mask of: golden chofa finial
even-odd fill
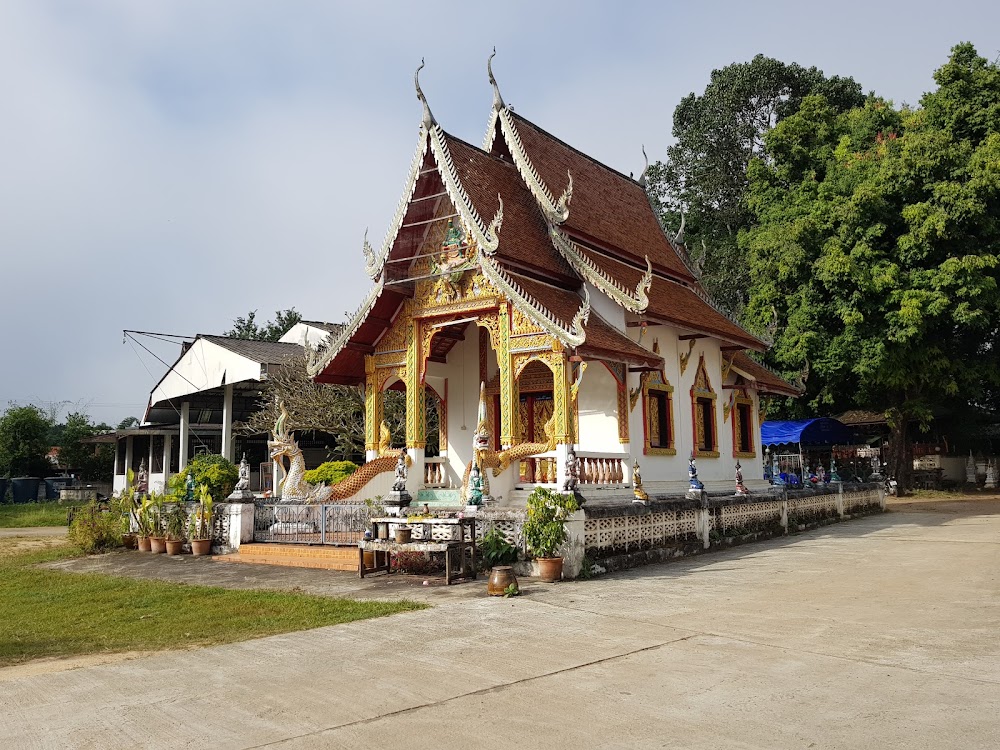
[[[493,108],[496,110],[504,109],[506,106],[500,93],[499,88],[493,73],[491,64],[492,60],[496,55],[496,49],[494,45],[492,54],[489,56],[487,64],[489,80],[493,90]]]

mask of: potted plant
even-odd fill
[[[156,492],[150,492],[148,496],[149,508],[148,506],[150,551],[154,553],[161,553],[166,552],[166,546],[163,525],[164,521],[163,514],[164,497]]]
[[[176,500],[166,515],[166,537],[165,542],[167,555],[180,555],[184,544],[188,518],[185,503]]]
[[[136,525],[137,529],[137,547],[139,551],[151,552],[151,537],[153,533],[153,523],[151,501],[148,496],[143,498],[139,507],[135,514]]]
[[[519,591],[517,580],[514,574],[512,564],[517,561],[518,553],[518,548],[509,543],[500,531],[494,526],[486,531],[478,548],[484,567],[490,571],[487,586],[487,593],[491,596],[505,596],[508,591]]]
[[[193,555],[198,556],[210,555],[211,551],[213,528],[213,499],[206,484],[201,484],[199,494],[199,503],[197,509],[191,516],[189,530],[189,537]]]
[[[580,508],[573,493],[564,494],[542,487],[536,487],[529,496],[527,503],[527,515],[523,530],[525,541],[529,552],[538,560],[540,580],[551,582],[560,580],[562,576],[563,558],[557,554],[568,537],[564,525],[567,518]]]
[[[137,515],[139,504],[134,480],[135,476],[132,470],[128,469],[126,473],[126,483],[124,488],[112,498],[112,505],[114,512],[120,516],[123,530],[122,539],[124,546],[129,549],[135,549],[137,545],[139,525]]]

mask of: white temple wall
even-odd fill
[[[590,362],[581,382],[578,397],[579,429],[579,438],[578,447],[583,451],[622,452],[622,446],[618,437],[617,406],[617,383],[614,377],[601,362]]]
[[[626,330],[625,309],[587,281],[585,286],[590,296],[592,314],[597,313],[603,320],[624,334]]]
[[[644,347],[652,349],[655,340],[664,361],[664,377],[672,388],[672,418],[675,456],[645,454],[645,428],[641,398],[629,415],[631,457],[639,461],[645,486],[654,490],[677,491],[686,487],[688,459],[694,446],[694,420],[690,393],[697,373],[700,359],[703,355],[710,384],[715,394],[715,420],[719,458],[703,457],[696,460],[700,479],[708,484],[708,489],[722,489],[732,483],[734,469],[732,424],[723,418],[723,406],[729,394],[722,387],[722,361],[721,342],[713,338],[696,339],[683,375],[680,371],[680,356],[688,353],[690,341],[679,340],[680,330],[665,326],[649,326],[641,341]],[[759,466],[749,466],[753,461],[744,458],[746,479],[761,477],[762,472]],[[640,386],[639,373],[629,373],[628,380],[629,389]],[[759,445],[759,425],[755,424],[756,437]]]
[[[468,326],[465,339],[456,343],[449,353],[446,364],[428,362],[428,377],[436,377],[435,387],[446,377],[448,381],[447,430],[447,480],[451,487],[460,487],[465,468],[472,457],[472,441],[477,422],[479,392],[478,373],[478,335],[475,326]]]

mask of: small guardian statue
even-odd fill
[[[704,490],[704,484],[699,480],[696,465],[694,453],[689,459],[688,476],[689,474],[689,491],[700,491]]]
[[[467,506],[479,506],[483,504],[484,486],[481,472],[478,464],[474,463],[470,472],[466,501]]]
[[[734,496],[740,497],[749,496],[751,493],[748,488],[744,484],[740,461],[737,460],[735,468],[735,475],[736,491]]]
[[[141,495],[147,494],[149,489],[148,472],[145,458],[143,458],[140,463],[136,484],[136,491]]]
[[[253,499],[253,495],[250,487],[250,467],[244,452],[239,467],[238,481],[235,486],[233,492],[229,495],[228,499],[238,502]]]
[[[830,472],[828,482],[841,483],[842,481],[838,471],[835,459],[831,457],[831,461]]]
[[[633,502],[647,504],[649,500],[648,496],[643,487],[639,464],[637,460],[633,464],[632,476],[633,492],[634,497]]]
[[[395,481],[392,490],[395,492],[406,492],[407,469],[406,460],[407,457],[405,449],[401,449],[399,455],[395,469]]]
[[[399,452],[397,463],[395,467],[395,479],[391,490],[386,497],[383,503],[388,515],[395,516],[402,514],[402,509],[410,505],[412,498],[406,488],[408,472],[406,448],[402,448]]]
[[[566,478],[563,488],[564,492],[576,492],[579,482],[579,460],[576,455],[574,449],[570,447],[566,461]]]
[[[193,502],[195,495],[195,481],[190,470],[187,473],[185,484],[185,500],[188,502]]]

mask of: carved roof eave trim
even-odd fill
[[[574,348],[583,344],[586,339],[585,326],[589,319],[591,309],[589,293],[584,286],[584,296],[581,306],[568,326],[529,294],[492,258],[480,255],[480,266],[485,277],[537,325],[569,347]]]
[[[618,281],[609,275],[584,254],[580,252],[579,247],[555,225],[549,223],[549,231],[552,244],[562,256],[578,274],[624,308],[634,313],[644,313],[649,304],[648,292],[651,286],[653,274],[650,259],[646,256],[646,270],[633,291],[629,291]]]
[[[778,380],[787,386],[787,390],[782,390],[776,387],[768,386],[761,382],[759,378],[740,368],[739,364],[733,363],[731,366],[731,371],[735,372],[751,380],[758,385],[758,390],[769,393],[774,393],[785,395],[796,394],[792,397],[799,397],[805,393],[806,389],[788,381],[784,376],[768,365],[755,359],[751,358],[754,363],[772,375]]]
[[[324,371],[333,361],[355,334],[370,313],[381,294],[384,287],[384,276],[382,276],[372,288],[367,296],[350,320],[343,328],[337,338],[330,340],[328,344],[317,349],[306,347],[307,365],[307,372],[310,377],[315,377]]]
[[[472,235],[481,253],[492,256],[499,247],[499,234],[503,220],[503,201],[498,193],[499,208],[488,227],[474,207],[471,200],[462,183],[456,169],[442,129],[434,123],[429,130],[429,139],[430,147],[446,190],[452,202],[461,214],[465,224]]]
[[[720,305],[702,288],[700,281],[701,276],[691,261],[685,246],[676,242],[671,236],[664,224],[661,216],[647,187],[643,186],[650,208],[662,233],[672,247],[676,250],[678,256],[696,281],[694,284],[682,284],[692,291],[703,301],[738,327],[746,332],[748,336],[759,341],[769,349],[773,345],[773,341],[749,332],[736,318],[731,312]]]
[[[365,270],[373,280],[377,279],[381,274],[388,256],[400,230],[410,201],[414,193],[418,179],[421,165],[425,156],[428,144],[427,131],[422,125],[419,132],[418,141],[411,163],[411,169],[405,183],[403,192],[393,219],[389,226],[380,251],[377,255],[367,240],[367,229],[363,245],[363,250],[366,261]]]
[[[486,131],[484,136],[482,149],[489,154],[495,141],[497,122],[499,118],[499,110],[496,108],[492,108]]]
[[[569,215],[569,203],[572,197],[573,183],[571,174],[567,173],[568,181],[567,186],[560,198],[556,199],[541,177],[527,153],[508,107],[500,108],[494,107],[490,130],[495,129],[493,124],[498,118],[504,139],[510,151],[516,168],[538,204],[548,219],[555,224],[561,224],[566,221]]]

